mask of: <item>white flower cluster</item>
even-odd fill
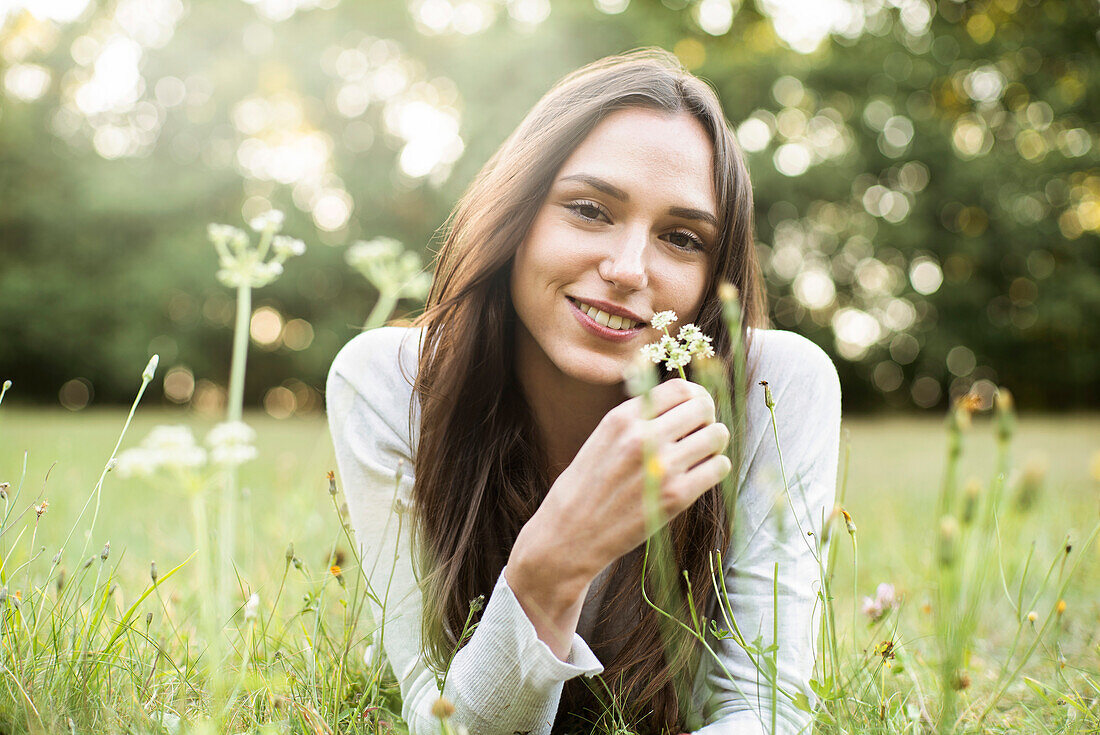
[[[237,421],[222,423],[214,427],[207,436],[206,442],[211,448],[211,458],[214,464],[225,466],[237,466],[258,457],[258,452],[253,443],[255,439],[255,431],[245,423]]]
[[[652,318],[650,323],[653,328],[664,330],[678,319],[674,311],[669,310],[655,313]]]
[[[423,300],[427,295],[431,282],[431,276],[423,272],[423,264],[419,254],[406,250],[400,241],[386,237],[379,237],[369,241],[357,241],[348,248],[345,258],[348,264],[360,272],[379,292],[405,298]]]
[[[715,353],[712,346],[710,337],[703,334],[695,324],[684,324],[675,338],[667,334],[667,326],[676,321],[676,314],[670,310],[656,313],[651,321],[652,326],[666,331],[659,341],[645,345],[640,350],[643,355],[654,363],[664,362],[667,370],[681,369],[692,361],[693,357],[713,357]]]
[[[214,427],[206,436],[206,444],[211,447],[209,451],[197,445],[190,428],[183,425],[163,425],[155,427],[139,446],[123,451],[118,455],[115,469],[121,477],[150,477],[162,468],[173,470],[194,470],[205,466],[209,459],[213,464],[225,467],[239,465],[256,457],[258,452],[252,444],[255,438],[255,432],[243,422],[225,422]]]
[[[252,219],[249,224],[252,229],[257,232],[262,233],[268,230],[276,233],[281,227],[286,218],[281,211],[272,209]]]
[[[283,264],[289,257],[301,255],[305,252],[305,245],[302,240],[276,234],[284,222],[284,214],[277,210],[270,210],[250,221],[251,228],[261,234],[259,244],[254,248],[248,235],[241,229],[227,225],[213,223],[208,226],[208,235],[218,253],[221,267],[217,273],[218,281],[233,289],[243,286],[258,288],[273,282],[283,271]],[[270,260],[265,260],[269,246],[275,256]]]

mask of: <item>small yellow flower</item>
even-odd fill
[[[856,534],[857,528],[851,516],[847,510],[841,507],[840,511],[844,519],[847,532],[853,536]]]
[[[664,469],[658,457],[655,454],[648,457],[646,464],[646,474],[653,477],[660,478],[664,477]]]
[[[722,282],[719,286],[717,292],[719,299],[724,302],[732,302],[738,300],[738,291],[735,285],[728,282]]]
[[[1067,608],[1067,604],[1064,599],[1060,599],[1056,604],[1055,610],[1057,615],[1060,617],[1064,614]]]
[[[1027,615],[1027,620],[1033,625],[1037,620],[1038,616],[1036,611],[1032,610]]]

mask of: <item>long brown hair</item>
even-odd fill
[[[453,651],[474,597],[490,594],[516,538],[549,489],[544,455],[532,415],[513,373],[515,316],[508,288],[513,259],[564,161],[606,115],[621,108],[638,107],[692,115],[706,130],[713,145],[714,179],[720,228],[704,299],[696,322],[731,372],[730,340],[723,324],[716,286],[724,280],[738,287],[746,327],[764,326],[764,300],[752,238],[752,196],[747,167],[713,89],[683,68],[674,55],[659,49],[640,49],[594,62],[564,77],[539,101],[480,171],[447,220],[426,310],[413,324],[424,328],[415,392],[421,403],[420,437],[415,459],[414,536],[423,600],[422,636],[425,655],[434,667],[443,668]],[[636,550],[614,564],[597,621],[596,652],[615,635],[620,649],[605,664],[604,680],[622,693],[628,716],[645,718],[645,730],[679,732],[687,713],[680,711],[676,693],[699,660],[688,638],[666,649],[658,616],[640,600],[641,556]],[[728,546],[732,526],[718,485],[668,525],[676,568],[687,570],[697,610],[707,610],[712,600],[708,554]],[[565,685],[558,721],[600,712],[596,693],[576,678]]]

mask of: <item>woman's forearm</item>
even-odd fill
[[[594,577],[580,571],[572,561],[560,554],[543,549],[536,541],[529,542],[522,531],[507,562],[504,574],[509,587],[535,629],[538,636],[560,660],[564,661],[568,658],[584,600]]]

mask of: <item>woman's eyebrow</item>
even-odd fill
[[[628,202],[630,198],[626,192],[603,179],[587,174],[580,173],[562,177],[559,181],[577,181],[588,185],[624,203]],[[713,214],[696,208],[674,206],[669,208],[668,213],[677,217],[702,221],[717,229],[718,225],[717,219]]]

